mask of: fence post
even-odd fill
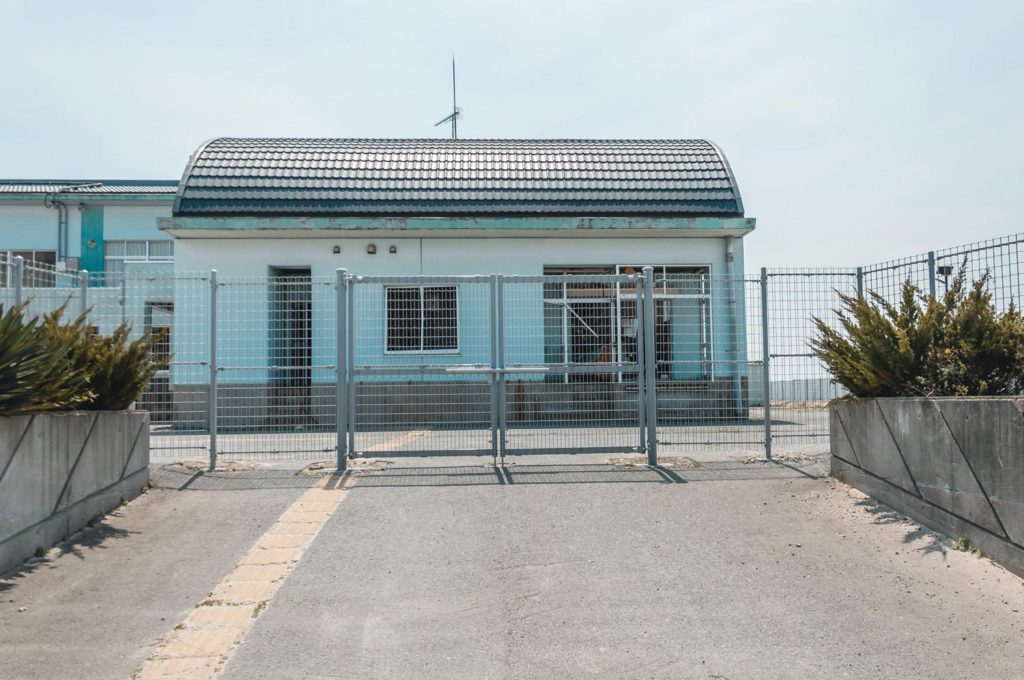
[[[209,357],[209,387],[208,408],[209,430],[209,469],[212,471],[216,469],[217,459],[218,398],[217,383],[218,378],[217,359],[217,309],[218,293],[217,270],[210,270],[210,297],[209,312],[210,316]]]
[[[350,457],[357,455],[356,440],[356,418],[357,380],[354,372],[355,368],[356,324],[356,298],[354,281],[350,275],[347,280],[346,291],[347,296],[346,307],[346,365],[349,370],[349,379],[346,384],[348,390],[346,404],[348,414],[346,419],[348,444],[347,452]]]
[[[771,460],[772,456],[772,426],[770,376],[769,318],[768,307],[768,281],[767,268],[762,267],[760,278],[762,337],[762,387],[765,451],[766,459]]]
[[[16,306],[21,304],[23,300],[24,259],[21,255],[14,258],[14,301]]]
[[[121,311],[121,321],[124,322],[127,318],[127,312],[126,308],[127,302],[127,276],[126,272],[121,274],[119,303]],[[105,282],[104,285],[108,285]]]
[[[490,333],[490,419],[492,459],[496,466],[499,453],[498,436],[498,390],[499,382],[498,347],[500,331],[498,323],[497,307],[498,303],[498,274],[491,273],[489,282],[490,300],[489,311]]]
[[[647,428],[646,415],[647,411],[646,392],[646,364],[644,348],[645,340],[644,341],[645,313],[643,307],[644,283],[643,275],[634,275],[635,279],[636,303],[636,326],[635,330],[636,342],[636,373],[638,406],[639,442],[639,449],[642,453],[647,451]]]
[[[931,299],[935,299],[936,295],[936,260],[934,251],[928,251],[928,269],[929,291]]]
[[[336,468],[339,473],[346,470],[348,454],[347,444],[348,428],[347,418],[348,414],[348,382],[349,378],[347,363],[347,317],[348,285],[347,270],[339,267],[336,271],[336,362],[335,408],[336,428],[336,445],[337,455]]]
[[[88,308],[88,296],[89,274],[87,270],[80,270],[79,275],[80,303],[80,314],[84,316],[87,312]]]
[[[646,417],[647,453],[648,465],[658,465],[657,450],[657,393],[656,389],[655,344],[654,273],[653,267],[647,265],[643,270],[644,282],[643,313],[644,370],[646,382]]]
[[[864,280],[863,271],[863,267],[856,267],[856,276],[857,294],[858,298],[864,298],[864,293],[863,286]]]
[[[496,386],[497,394],[496,408],[498,417],[497,426],[498,456],[503,467],[506,448],[507,418],[506,398],[507,384],[507,376],[505,372],[505,321],[504,304],[505,282],[503,274],[496,277],[496,286],[495,305],[497,336],[496,342],[497,372]]]

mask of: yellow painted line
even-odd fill
[[[412,442],[429,434],[430,430],[414,430],[389,441],[371,446],[366,449],[367,452],[386,451],[398,448]]]
[[[137,680],[211,680],[220,672],[265,607],[294,568],[318,532],[340,503],[354,483],[354,477],[330,476],[321,484],[308,490],[285,511],[277,521],[239,561],[234,569],[217,585],[208,598],[193,609],[185,620],[159,642],[153,656],[132,676]]]

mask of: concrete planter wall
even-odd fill
[[[135,498],[149,482],[149,418],[147,412],[118,412],[88,412],[46,413],[0,418],[0,573],[16,566],[42,548],[48,548],[86,525],[91,518],[117,507],[120,501]]]
[[[975,547],[1024,577],[1024,398],[900,398],[843,400],[830,407],[831,471],[846,482],[925,525],[953,537],[965,536]]]

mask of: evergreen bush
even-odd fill
[[[153,346],[159,340],[148,333],[131,340],[131,324],[123,322],[108,336],[100,335],[88,325],[86,316],[82,315],[68,323],[62,322],[63,306],[45,317],[44,330],[51,345],[65,349],[68,359],[73,366],[87,375],[90,395],[76,407],[82,410],[120,410],[128,408],[145,390],[155,373],[167,365],[168,360],[153,359]]]
[[[148,334],[131,340],[131,325],[122,322],[109,337],[101,335],[88,325],[85,314],[69,322],[63,321],[64,305],[42,318],[25,319],[26,302],[18,306],[5,309],[0,304],[0,415],[12,415],[40,411],[66,409],[95,410],[120,410],[128,408],[145,389],[156,372],[166,366],[168,359],[154,360],[152,349],[158,339]]]
[[[0,305],[0,415],[11,415],[37,411],[70,408],[84,403],[89,398],[88,374],[73,363],[65,350],[49,342],[43,330],[43,323],[37,317],[26,321],[24,313],[27,303],[6,308]]]
[[[872,291],[865,297],[841,295],[842,309],[838,310],[839,327],[834,329],[817,317],[812,317],[817,332],[810,342],[811,350],[826,365],[834,380],[858,397],[1013,395],[1024,393],[1024,318],[1012,303],[1006,312],[1000,313],[993,307],[991,294],[986,289],[988,274],[968,286],[966,282],[966,267],[962,267],[941,298],[928,299],[908,280],[902,286],[899,303],[892,304]]]

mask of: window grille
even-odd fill
[[[458,352],[458,298],[456,286],[390,286],[386,289],[386,304],[387,334],[386,349],[387,353],[413,352],[417,353],[432,352]]]

